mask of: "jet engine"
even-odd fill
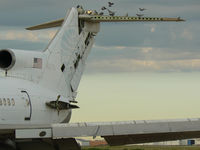
[[[11,69],[15,64],[16,60],[15,54],[10,50],[6,49],[2,49],[1,51],[0,49],[0,69],[7,70]]]

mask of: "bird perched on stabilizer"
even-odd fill
[[[139,17],[145,16],[144,15],[144,14],[135,14]]]
[[[100,12],[99,15],[104,15],[104,13],[102,12]]]
[[[106,10],[107,9],[104,5],[101,9],[102,10]]]
[[[144,11],[148,9],[145,8],[139,8],[140,11]]]

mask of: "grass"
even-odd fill
[[[125,146],[115,147],[104,146],[100,147],[87,147],[81,148],[84,150],[200,150],[200,146]]]

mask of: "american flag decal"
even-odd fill
[[[34,58],[33,63],[33,68],[35,68],[42,69],[42,58]]]

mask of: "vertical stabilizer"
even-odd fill
[[[46,66],[44,70],[43,76],[40,83],[44,86],[61,94],[69,98],[70,101],[74,100],[79,83],[84,69],[86,59],[89,53],[94,42],[94,35],[98,32],[99,28],[99,23],[95,23],[91,25],[90,23],[86,23],[85,21],[79,20],[78,12],[76,8],[72,8],[68,13],[61,27],[53,39],[48,46],[48,47],[44,52],[47,57],[47,61]]]
[[[55,21],[33,26],[26,29],[31,30],[37,30],[61,26],[59,30],[44,52],[47,59],[43,71],[43,75],[40,84],[60,94],[69,98],[70,101],[75,99],[77,89],[85,66],[85,62],[94,42],[94,37],[99,31],[101,22],[152,22],[185,21],[179,17],[177,18],[171,18],[145,17],[123,16],[108,16],[100,15],[94,11],[85,11],[81,8],[76,9],[72,8],[66,15],[65,19],[60,19]]]

